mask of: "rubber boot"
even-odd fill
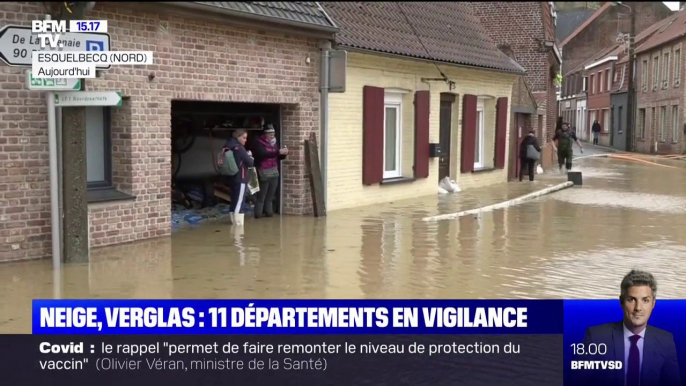
[[[235,224],[235,213],[231,212],[230,215],[230,224]]]
[[[244,217],[245,215],[241,213],[237,214],[235,214],[235,224],[238,226],[243,226],[244,224]]]

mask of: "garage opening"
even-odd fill
[[[210,220],[228,216],[230,200],[230,185],[226,177],[221,175],[217,170],[215,160],[220,150],[236,129],[248,130],[247,150],[251,150],[266,126],[273,125],[277,141],[281,145],[281,129],[280,104],[243,103],[173,100],[172,105],[172,228],[176,229],[199,224]],[[280,180],[273,201],[274,214],[280,213],[281,181],[283,176],[281,172]],[[251,217],[256,197],[250,194],[246,200],[246,217]]]

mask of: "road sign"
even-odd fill
[[[11,66],[21,66],[32,67],[32,51],[47,51],[52,50],[48,47],[42,48],[37,35],[31,32],[31,27],[8,25],[0,29],[0,58],[6,63]],[[60,34],[60,42],[64,51],[109,51],[111,38],[109,34],[105,33],[75,33],[69,32]],[[109,69],[111,66],[102,66],[97,69]]]
[[[81,79],[75,78],[34,78],[32,72],[33,71],[27,71],[27,82],[29,90],[43,90],[47,91],[54,90],[77,91],[81,89]]]
[[[122,96],[121,92],[109,91],[102,92],[94,91],[73,91],[69,92],[59,92],[55,93],[55,107],[81,106],[122,106]]]

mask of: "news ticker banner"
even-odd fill
[[[66,86],[70,79],[96,78],[96,70],[107,70],[113,65],[153,65],[153,51],[111,51],[112,39],[108,32],[108,20],[33,20],[31,26],[7,25],[0,28],[0,59],[11,66],[31,67],[29,79],[34,89],[41,89],[38,84],[40,80],[58,80]],[[69,90],[72,88],[59,87],[53,83],[40,84],[46,90],[52,89]]]
[[[598,334],[592,342],[585,338],[588,328],[621,322],[623,315],[619,300],[568,301],[546,300],[211,300],[34,300],[33,305],[33,335],[0,335],[1,349],[0,376],[14,384],[39,384],[46,380],[105,384],[116,375],[117,384],[137,385],[157,381],[191,384],[255,383],[282,384],[388,384],[533,385],[610,384],[626,371],[609,365],[619,360],[607,355],[616,349]],[[686,330],[681,326],[686,308],[686,301],[658,300],[646,331],[646,354],[658,358],[669,357],[655,348],[651,329],[656,328],[672,334],[678,358],[677,373],[683,373],[686,356]],[[684,386],[681,380],[672,379],[664,384]],[[660,345],[664,344],[664,335],[660,335]],[[654,365],[660,361],[646,360]]]

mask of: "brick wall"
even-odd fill
[[[590,79],[590,75],[593,74],[595,83],[593,88],[589,87],[587,99],[587,112],[595,111],[597,119],[601,126],[601,132],[599,136],[599,144],[602,146],[610,146],[611,120],[611,112],[610,108],[611,102],[611,96],[607,78],[608,70],[611,81],[613,79],[613,75],[614,62],[606,62],[584,71],[584,75]],[[593,121],[590,117],[590,113],[587,113],[586,122],[587,127],[592,127]],[[600,80],[602,80],[602,88],[598,88],[601,86]],[[590,90],[594,90],[593,94]],[[599,76],[602,72],[602,77]]]
[[[486,28],[492,40],[498,45],[510,47],[518,63],[527,70],[526,79],[527,83],[534,92],[547,90],[548,85],[547,78],[547,54],[543,52],[538,52],[540,47],[537,41],[545,39],[545,33],[540,2],[532,2],[508,3],[504,2],[469,2],[475,13]]]
[[[638,110],[636,114],[636,137],[635,141],[636,151],[643,153],[674,154],[682,154],[686,152],[686,144],[684,138],[683,126],[686,122],[684,114],[686,107],[686,93],[684,68],[685,56],[683,51],[686,46],[686,37],[637,55],[637,108],[645,110],[645,138],[641,138],[641,134]],[[678,85],[674,81],[674,52],[675,48],[681,49],[681,76]],[[663,59],[666,52],[670,52],[670,70],[668,82],[665,87],[662,82],[664,67]],[[657,89],[653,89],[653,58],[659,54],[659,83]],[[666,108],[667,116],[664,140],[660,137],[661,119],[661,106]],[[672,106],[678,106],[678,117],[676,139],[673,135]],[[646,59],[649,63],[647,88],[643,89],[643,63]],[[652,114],[652,108],[656,109],[657,121]],[[654,147],[657,141],[657,149]]]
[[[546,93],[545,106],[538,106],[543,107],[545,134],[544,144],[550,142],[554,134],[554,127],[558,111],[556,94],[555,78],[551,73],[551,66],[554,70],[559,71],[559,67],[552,52],[541,49],[545,40],[554,41],[554,29],[550,7],[547,2],[485,2],[481,3],[471,2],[470,4],[496,44],[509,47],[514,54],[515,60],[527,70],[526,81],[533,93],[541,92]]]
[[[108,204],[89,205],[91,245],[98,246],[167,235],[171,233],[170,198],[171,173],[170,116],[172,99],[257,102],[286,104],[283,108],[283,142],[292,150],[284,166],[285,213],[306,214],[311,210],[309,190],[303,167],[303,140],[318,129],[318,69],[319,51],[315,40],[277,33],[233,27],[228,23],[210,22],[146,12],[132,11],[114,3],[98,3],[89,17],[107,20],[113,50],[129,51],[142,50],[155,52],[154,64],[146,68],[115,66],[97,79],[86,81],[87,90],[118,90],[128,97],[122,108],[113,109],[113,181],[119,189],[136,196],[135,200]],[[24,69],[3,66],[0,71],[0,261],[46,257],[50,254],[49,180],[46,108],[40,93],[26,90]],[[41,3],[15,3],[0,3],[0,24],[30,25],[30,20],[44,18]],[[168,34],[160,31],[161,21],[169,22]],[[147,77],[152,71],[156,77],[151,83]]]

